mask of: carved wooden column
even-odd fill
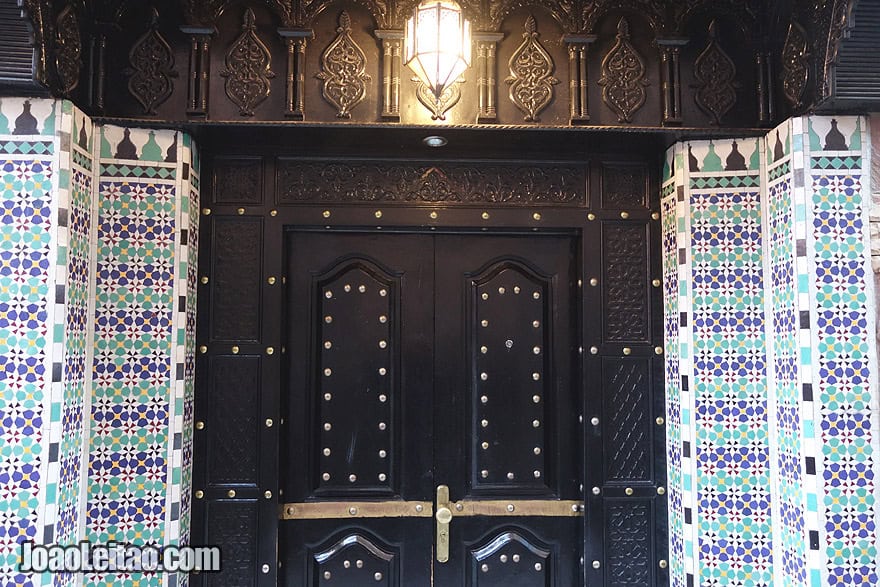
[[[181,26],[180,30],[184,33],[189,35],[190,39],[189,75],[188,90],[187,115],[203,116],[207,114],[210,67],[210,51],[211,37],[217,32],[213,27]]]
[[[121,30],[116,23],[102,22],[95,22],[93,29],[94,33],[91,37],[89,51],[88,90],[88,97],[89,103],[95,112],[102,113],[104,109],[106,73],[106,52],[108,36]]]
[[[286,68],[285,89],[286,95],[284,116],[297,120],[304,120],[305,80],[305,54],[309,39],[313,37],[313,31],[306,29],[279,28],[278,32],[286,47]]]
[[[597,39],[596,35],[566,35],[563,40],[568,44],[569,60],[569,76],[570,92],[569,96],[570,108],[570,120],[571,124],[585,123],[590,121],[588,90],[589,86],[588,79],[588,47]]]
[[[689,40],[682,38],[658,38],[656,42],[660,49],[661,57],[661,75],[663,110],[663,124],[681,124],[682,120],[681,113],[680,48],[687,44]]]
[[[375,31],[376,37],[382,41],[383,51],[382,65],[383,69],[382,118],[387,121],[400,121],[400,93],[402,61],[402,51],[404,35],[404,30],[388,30],[380,29]]]
[[[491,123],[496,121],[497,117],[496,103],[497,99],[497,76],[496,57],[497,45],[504,37],[504,33],[477,32],[472,35],[477,48],[477,61],[476,65],[478,76],[478,102],[479,110],[477,123]]]
[[[774,99],[772,86],[774,78],[772,67],[772,60],[769,52],[761,50],[755,52],[756,74],[756,86],[758,106],[758,120],[759,124],[764,125],[768,124],[773,119],[774,113]]]

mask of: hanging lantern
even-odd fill
[[[449,0],[424,0],[416,8],[412,17],[408,19],[406,28],[404,61],[438,100],[445,89],[455,82],[471,63],[471,37],[470,22],[464,18],[461,8],[456,2]]]

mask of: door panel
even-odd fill
[[[580,500],[580,462],[576,378],[577,338],[574,305],[577,278],[574,239],[568,236],[461,236],[444,237],[436,244],[437,274],[436,334],[438,351],[435,355],[435,430],[447,431],[443,438],[436,438],[435,459],[436,482],[448,485],[453,502],[449,562],[435,564],[435,585],[575,585],[581,583],[579,567],[583,521],[558,500]],[[484,515],[467,515],[471,509]]]
[[[285,520],[281,522],[282,576],[288,585],[342,584],[435,585],[577,585],[583,521],[579,516],[580,445],[577,415],[575,242],[570,236],[408,235],[297,233],[288,236],[288,326],[287,453],[283,460]],[[431,515],[435,486],[446,484],[451,491],[450,558],[441,564]]]
[[[411,235],[372,235],[290,232],[286,242],[289,281],[287,303],[289,353],[286,400],[286,449],[282,469],[284,502],[329,508],[311,514],[305,505],[290,511],[291,520],[281,521],[282,575],[287,585],[318,585],[329,573],[334,585],[361,585],[369,570],[370,585],[426,585],[424,569],[430,568],[432,526],[430,518],[409,516],[396,519],[366,518],[365,500],[401,503],[427,503],[419,514],[429,516],[433,482],[431,475],[431,439],[433,292],[433,256],[431,240]]]

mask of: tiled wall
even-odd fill
[[[791,119],[760,140],[697,142],[675,145],[667,155],[668,172],[663,189],[668,414],[671,428],[680,410],[681,426],[669,434],[672,565],[676,565],[680,540],[685,585],[877,585],[877,509],[875,491],[877,428],[876,351],[867,231],[866,120],[855,117]],[[679,523],[675,494],[683,496]],[[673,585],[682,580],[673,568]],[[680,454],[681,470],[673,465]]]
[[[19,543],[71,544],[83,539],[165,544],[188,540],[192,413],[196,251],[198,196],[198,158],[188,136],[178,132],[97,127],[68,102],[1,98],[0,111],[0,307],[0,585],[137,584],[186,584],[186,578],[23,574],[18,571]]]

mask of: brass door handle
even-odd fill
[[[436,526],[436,557],[438,562],[443,563],[449,561],[450,530],[449,525],[453,516],[451,509],[449,507],[449,486],[441,485],[437,487],[436,493],[437,509],[435,514]]]

